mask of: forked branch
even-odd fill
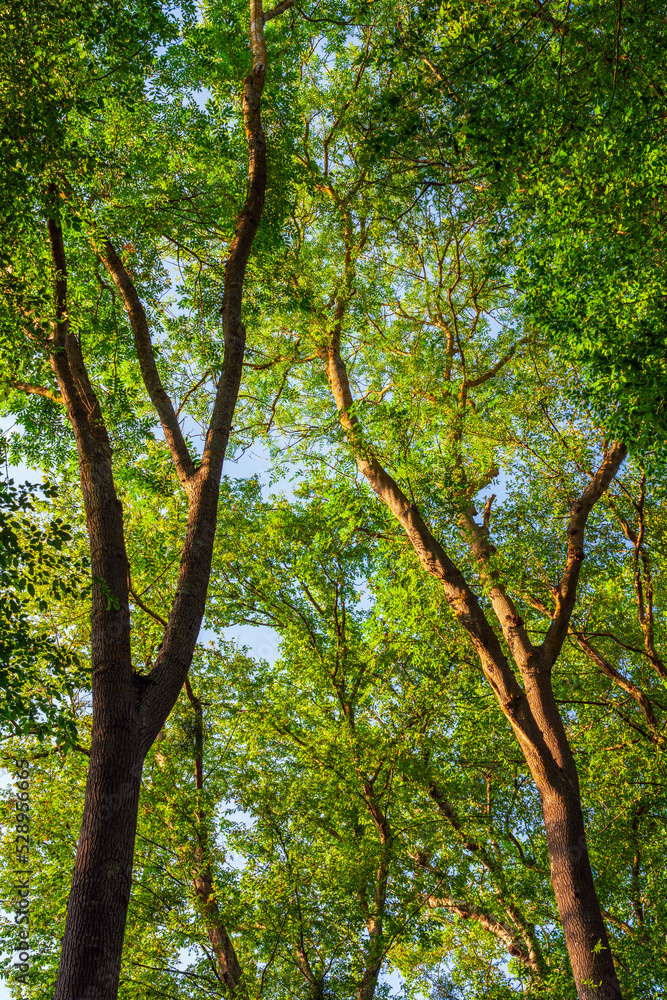
[[[539,763],[539,767],[549,772],[555,784],[561,780],[560,772],[530,709],[525,693],[519,684],[494,630],[489,623],[479,602],[461,572],[429,529],[416,506],[407,497],[393,478],[382,465],[366,441],[361,424],[353,409],[353,400],[346,367],[340,352],[340,317],[337,322],[326,350],[321,351],[327,376],[338,410],[338,418],[353,452],[357,466],[381,501],[388,507],[407,535],[423,568],[441,583],[449,607],[470,638],[479,656],[483,670],[516,734],[528,760]]]
[[[188,522],[182,551],[176,594],[161,647],[149,677],[144,700],[146,747],[150,746],[179,694],[188,672],[204,612],[213,552],[220,480],[243,370],[246,334],[242,319],[242,310],[245,270],[262,214],[266,187],[266,142],[261,119],[261,99],[267,72],[267,51],[264,39],[264,15],[261,0],[250,0],[250,41],[252,52],[252,68],[244,80],[242,108],[248,151],[248,180],[246,197],[229,250],[229,255],[225,269],[223,298],[221,310],[224,345],[224,357],[200,468],[190,476]]]

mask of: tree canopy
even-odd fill
[[[665,13],[643,2],[348,3],[344,0],[179,4],[5,3],[0,60],[3,242],[0,246],[0,375],[9,459],[41,472],[43,488],[0,486],[0,714],[5,763],[30,762],[31,966],[28,978],[11,971],[21,929],[10,918],[2,925],[4,964],[12,996],[34,1000],[151,1000],[208,996],[245,1000],[419,998],[646,1000],[667,994],[665,557],[665,279],[663,259]],[[12,914],[16,792],[8,784],[2,799],[3,912]],[[249,641],[254,627],[274,630],[277,657],[263,660]],[[260,456],[265,474],[236,475],[234,461]]]

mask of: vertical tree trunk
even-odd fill
[[[80,344],[69,328],[66,261],[62,230],[57,222],[58,196],[53,188],[48,231],[53,263],[56,313],[50,358],[75,435],[90,544],[93,591],[91,627],[93,735],[83,815],[54,1000],[116,1000],[130,890],[142,770],[145,755],[171,710],[190,667],[204,611],[214,543],[219,482],[242,373],[245,337],[241,314],[245,269],[263,210],[266,181],[266,146],[260,113],[268,60],[263,36],[264,16],[261,0],[250,0],[251,71],[244,80],[243,113],[249,152],[248,188],[226,264],[223,303],[224,359],[200,469],[195,468],[171,402],[159,380],[145,312],[129,275],[108,241],[102,258],[122,296],[134,334],[137,358],[144,384],[161,422],[174,464],[189,501],[188,523],[181,556],[177,590],[156,661],[148,676],[134,675],[131,655],[128,568],[121,505],[116,495],[110,445],[99,402],[88,377]]]
[[[621,1000],[621,992],[594,882],[588,849],[577,768],[565,727],[553,692],[550,662],[544,646],[534,657],[536,663],[532,671],[525,671],[526,695],[547,747],[536,754],[529,750],[526,757],[541,798],[547,844],[550,858],[551,880],[577,989],[579,1000]]]
[[[198,797],[195,813],[197,843],[194,849],[194,862],[193,881],[195,892],[205,924],[207,935],[216,960],[218,975],[233,1000],[246,1000],[248,994],[236,952],[220,914],[219,905],[214,893],[212,872],[208,847],[210,842],[209,820],[203,804],[204,780],[204,726],[203,707],[200,699],[195,695],[188,678],[184,687],[195,714],[195,785]]]
[[[71,334],[67,314],[67,270],[62,230],[55,219],[48,220],[48,233],[55,274],[54,286],[56,313],[51,360],[75,434],[90,546],[92,579],[91,639],[93,718],[92,740],[83,817],[68,908],[59,973],[55,993],[56,1000],[102,1000],[116,995],[120,968],[120,960],[130,887],[139,794],[143,761],[140,698],[132,668],[127,576],[128,564],[124,540],[122,508],[114,487],[111,448],[96,395],[90,382],[77,338]]]
[[[104,692],[102,698],[119,701],[113,720],[107,719],[94,727],[85,798],[84,813],[68,906],[66,927],[54,1000],[104,1000],[117,994],[124,934],[130,892],[139,797],[143,760],[139,751],[140,743],[135,700],[117,689]]]
[[[365,967],[359,986],[358,1000],[373,1000],[375,994],[380,973],[386,956],[385,945],[384,924],[389,876],[393,855],[393,834],[385,811],[378,802],[371,782],[362,777],[363,795],[368,811],[372,817],[377,831],[380,847],[380,857],[376,875],[376,882],[372,910],[365,915],[368,934]]]

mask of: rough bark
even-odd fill
[[[102,257],[124,302],[134,334],[136,351],[144,383],[162,424],[178,476],[188,496],[189,512],[175,597],[155,664],[147,677],[135,674],[131,660],[128,567],[121,506],[115,491],[111,449],[100,406],[89,379],[79,343],[70,332],[67,316],[67,265],[62,232],[56,219],[48,220],[48,236],[53,261],[56,320],[51,340],[51,364],[75,435],[90,544],[93,581],[91,632],[93,712],[92,744],[83,815],[54,1000],[116,1000],[131,879],[141,774],[145,755],[170,712],[187,675],[203,617],[214,544],[220,476],[242,373],[245,337],[241,314],[245,269],[263,209],[266,181],[266,145],[260,116],[261,98],[267,67],[261,0],[251,0],[252,69],[244,81],[243,113],[249,153],[247,194],[226,264],[222,314],[225,354],[201,466],[196,469],[188,452],[172,404],[161,383],[154,360],[145,312],[137,291],[109,240]],[[50,201],[58,202],[55,188]]]
[[[595,888],[588,851],[583,816],[578,791],[566,786],[564,790],[558,791],[552,788],[540,788],[553,887],[579,997],[583,1000],[618,1000],[621,994],[608,938]]]
[[[522,688],[495,632],[470,586],[428,527],[420,513],[376,457],[353,410],[353,400],[345,364],[340,353],[342,321],[347,303],[341,297],[336,304],[334,324],[326,349],[321,350],[327,378],[337,406],[339,419],[359,469],[381,501],[388,507],[408,537],[424,570],[439,580],[450,609],[471,640],[501,708],[513,728],[541,797],[551,868],[551,878],[580,1000],[620,1000],[621,993],[593,879],[586,841],[577,770],[551,684],[551,671],[568,633],[584,551],[585,526],[590,511],[608,487],[627,453],[622,443],[614,443],[579,498],[572,506],[567,532],[568,550],[564,570],[556,594],[556,609],[543,644],[536,648],[530,641],[523,620],[491,565],[492,549],[486,528],[478,526],[471,515],[463,518],[463,528],[488,589],[491,603],[503,636],[525,684]],[[346,288],[352,283],[351,265],[346,258]]]

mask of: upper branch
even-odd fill
[[[246,338],[246,333],[242,318],[242,299],[245,270],[263,211],[267,176],[266,139],[261,120],[261,98],[266,78],[268,58],[264,34],[265,17],[261,0],[250,0],[250,40],[252,52],[252,67],[244,82],[242,109],[249,156],[246,197],[229,250],[225,271],[223,300],[221,309],[225,352],[202,460],[202,475],[219,480],[242,375]]]
[[[485,372],[474,378],[466,381],[466,386],[467,390],[480,386],[496,376],[512,359],[517,351],[518,347],[528,342],[529,337],[524,337],[519,340],[500,358],[498,362]]]
[[[275,7],[264,13],[264,23],[274,18],[293,6],[297,0],[282,0],[282,2],[278,3]]]
[[[171,400],[163,386],[155,361],[147,318],[145,311],[134,284],[112,244],[107,239],[102,255],[102,259],[124,303],[133,333],[135,346],[144,384],[158,415],[180,481],[184,486],[194,473],[195,468],[184,438]]]
[[[634,547],[633,567],[636,599],[639,620],[644,637],[644,647],[649,660],[662,680],[667,680],[667,669],[655,646],[653,611],[654,587],[649,556],[643,545],[645,529],[644,514],[645,492],[645,477],[642,476],[639,501],[635,504],[639,521],[637,532],[633,531],[628,522],[623,516],[617,513],[625,535]]]
[[[194,473],[190,484],[188,522],[182,550],[176,593],[160,650],[146,683],[143,704],[145,715],[144,736],[146,747],[150,746],[175,702],[189,669],[204,613],[214,547],[220,478],[242,376],[246,334],[242,319],[242,308],[245,270],[262,214],[266,187],[266,141],[261,120],[261,99],[267,72],[267,51],[263,35],[264,15],[261,0],[250,0],[250,41],[252,52],[252,67],[244,81],[242,108],[248,151],[248,179],[246,197],[229,250],[224,279],[224,290],[221,310],[224,342],[224,357],[200,468]]]
[[[127,556],[123,531],[122,505],[118,502],[113,475],[112,452],[104,418],[97,395],[89,377],[79,340],[71,330],[68,311],[67,263],[62,229],[57,219],[48,218],[47,230],[54,271],[55,320],[51,343],[50,361],[76,440],[81,484],[89,534],[93,583],[91,622],[91,655],[94,697],[100,676],[127,677],[131,675],[131,653],[129,639],[129,613],[127,583]]]
[[[521,670],[526,667],[535,651],[517,608],[502,582],[499,574],[492,564],[496,550],[489,538],[488,525],[488,512],[485,516],[485,525],[479,526],[474,519],[474,507],[470,503],[460,516],[461,525],[479,569],[484,583],[488,586],[489,599],[515,661]]]
[[[576,599],[577,586],[584,557],[584,535],[587,519],[594,505],[606,491],[627,454],[627,447],[620,442],[615,442],[606,454],[599,468],[578,500],[572,505],[567,532],[568,551],[565,567],[556,592],[556,609],[544,641],[539,650],[544,664],[548,666],[553,665],[567,636],[570,622]]]
[[[62,228],[56,219],[48,218],[47,231],[54,272],[53,284],[54,288],[55,320],[52,333],[49,339],[53,349],[50,355],[50,364],[58,382],[60,393],[75,433],[80,459],[92,465],[99,465],[102,458],[97,448],[102,447],[104,455],[104,464],[109,463],[109,467],[106,471],[110,475],[111,452],[107,433],[98,399],[89,377],[78,340],[71,330],[69,317],[67,265]]]
[[[52,261],[54,269],[54,293],[56,324],[51,338],[56,347],[64,348],[69,328],[67,306],[67,265],[61,226],[56,219],[51,218],[47,219],[47,230]],[[55,194],[55,189],[52,185],[49,190],[51,194]]]

